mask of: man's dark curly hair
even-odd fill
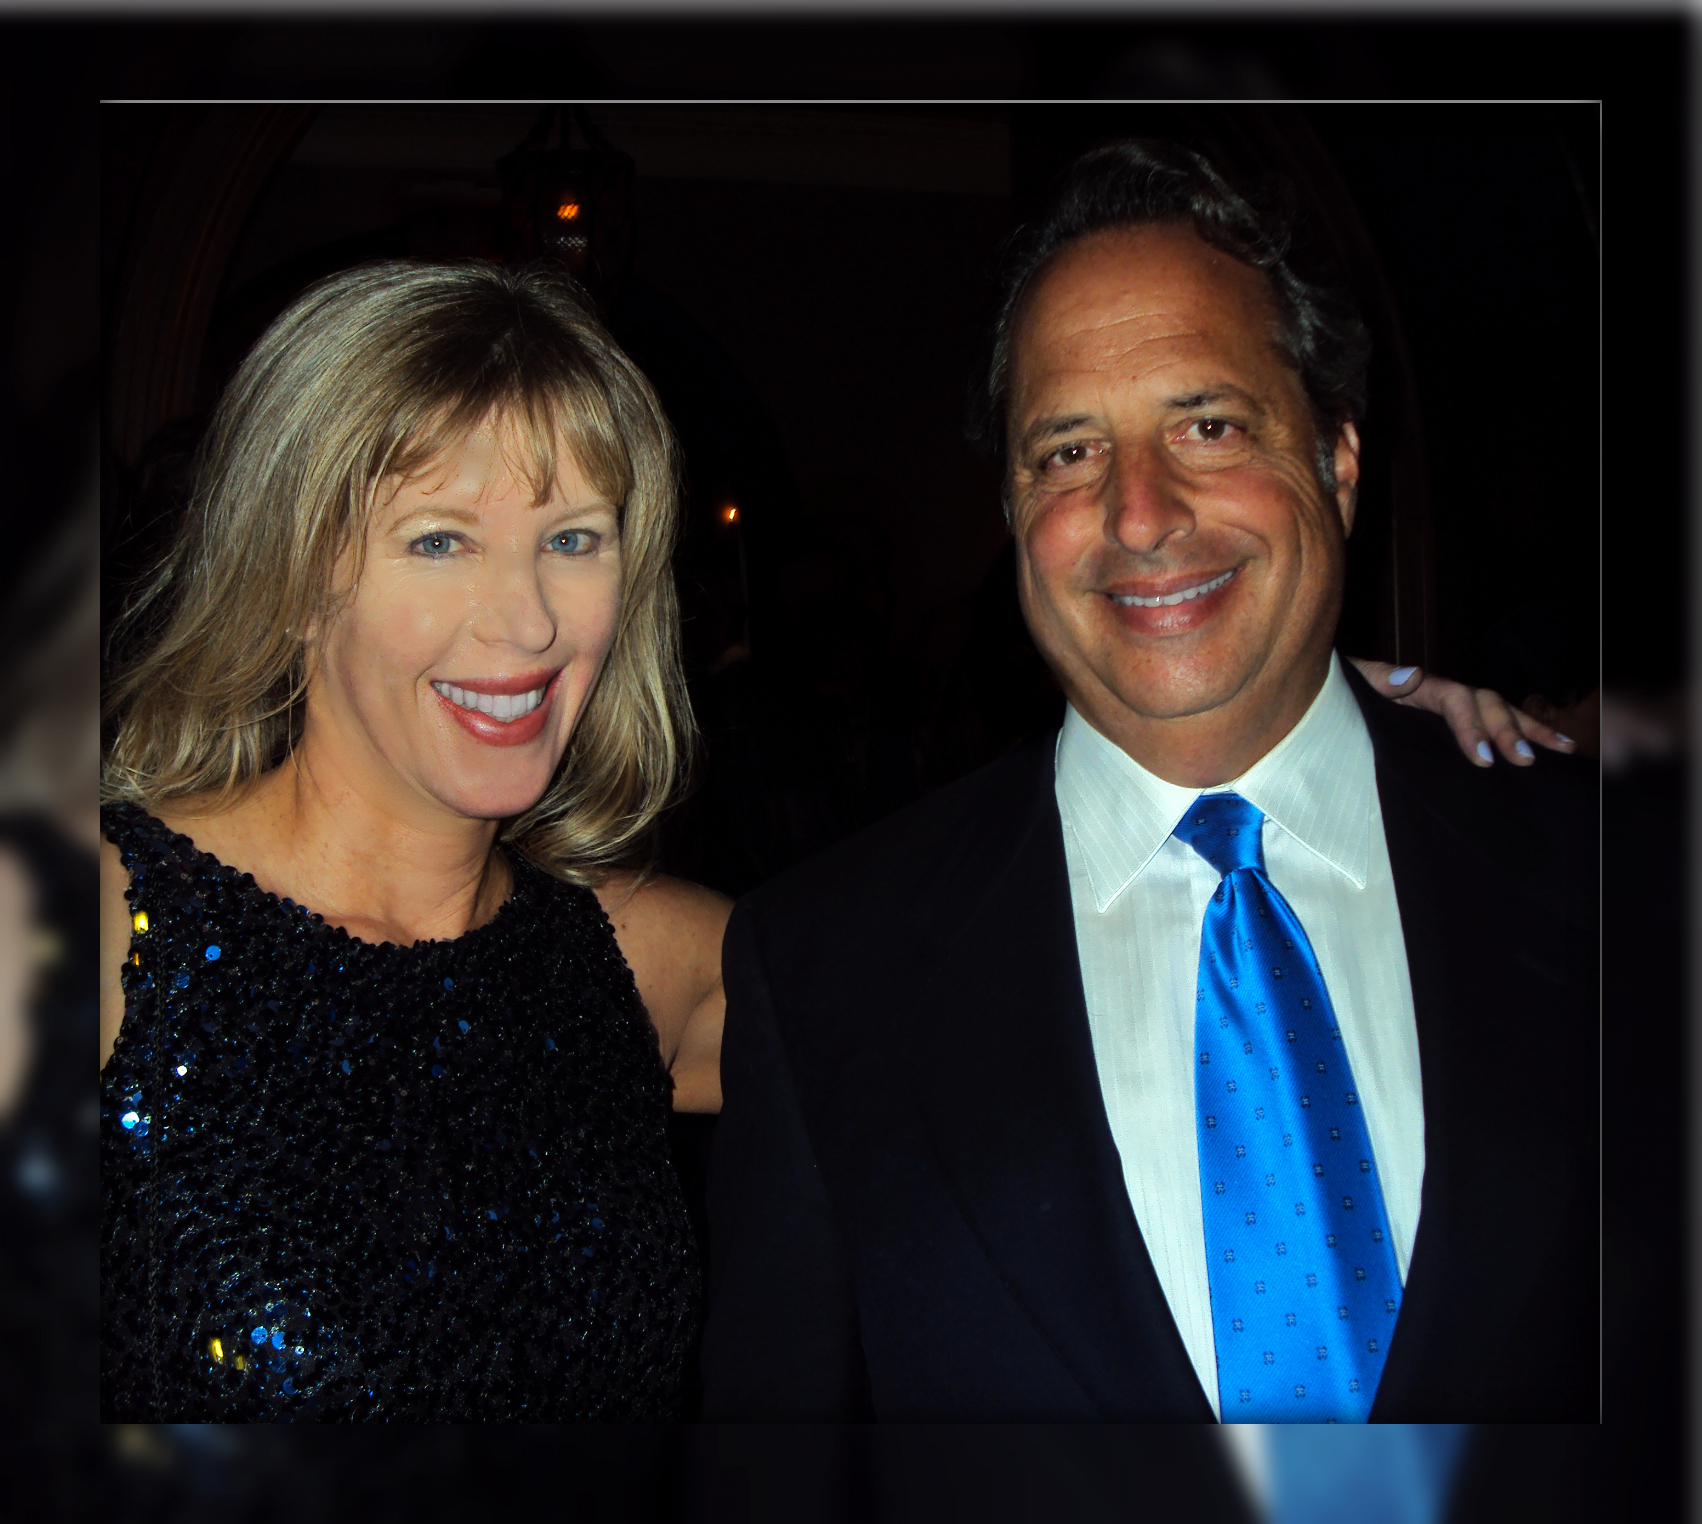
[[[1132,139],[1108,143],[1086,153],[1065,171],[1043,216],[1015,231],[1003,250],[989,362],[971,403],[970,433],[1006,468],[1006,420],[1012,341],[1022,301],[1036,278],[1060,252],[1097,231],[1154,224],[1190,224],[1202,241],[1267,275],[1280,321],[1279,344],[1308,398],[1317,437],[1317,469],[1326,490],[1334,489],[1333,448],[1341,423],[1364,418],[1371,341],[1351,290],[1322,256],[1313,257],[1305,274],[1295,267],[1295,192],[1273,176],[1251,194],[1236,190],[1201,154],[1167,141]]]

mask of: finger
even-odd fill
[[[1514,708],[1496,691],[1489,689],[1476,689],[1475,695],[1483,726],[1488,732],[1497,750],[1509,761],[1519,766],[1529,766],[1534,762],[1535,752],[1518,722]]]
[[[1432,701],[1428,706],[1440,713],[1448,725],[1463,754],[1477,766],[1486,767],[1493,765],[1495,754],[1483,724],[1479,704],[1474,691],[1458,683],[1431,683],[1427,693]]]
[[[1515,722],[1526,740],[1558,752],[1567,753],[1575,751],[1577,743],[1570,737],[1515,706],[1511,710]]]
[[[1410,664],[1398,666],[1392,663],[1353,657],[1353,663],[1365,678],[1380,692],[1396,697],[1408,695],[1423,681],[1423,668]]]

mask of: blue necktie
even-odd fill
[[[1224,875],[1204,915],[1196,1003],[1196,1115],[1201,1189],[1222,1419],[1227,1422],[1364,1421],[1368,1416],[1398,1315],[1401,1287],[1376,1170],[1350,1067],[1313,949],[1294,913],[1264,872],[1261,811],[1236,794],[1201,795],[1174,832]]]

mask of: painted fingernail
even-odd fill
[[[1527,759],[1534,759],[1534,752],[1529,742],[1521,739],[1515,743],[1514,748],[1518,755]]]
[[[1416,666],[1405,666],[1392,671],[1389,675],[1388,682],[1393,686],[1399,686],[1409,682],[1418,670]]]
[[[1476,754],[1483,763],[1490,765],[1493,761],[1493,750],[1487,741],[1480,740],[1476,745]]]
[[[1556,732],[1557,739],[1562,743],[1569,746],[1577,744],[1570,737],[1562,733]]]

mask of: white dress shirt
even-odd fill
[[[1194,1058],[1195,989],[1204,911],[1221,878],[1202,856],[1170,834],[1201,791],[1171,784],[1149,773],[1070,708],[1059,738],[1056,773],[1080,963],[1099,1079],[1135,1216],[1185,1346],[1215,1412],[1218,1395],[1197,1155]],[[1424,1122],[1416,1025],[1401,925],[1380,811],[1370,738],[1336,656],[1325,683],[1296,728],[1242,776],[1210,792],[1233,790],[1263,811],[1266,872],[1299,918],[1317,955],[1363,1107],[1403,1286],[1418,1220],[1424,1165]]]

